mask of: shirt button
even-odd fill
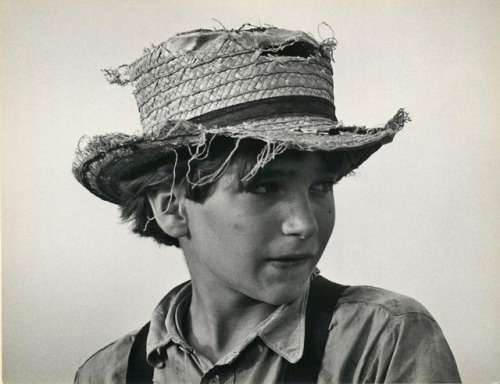
[[[215,375],[209,382],[211,384],[220,384],[220,380],[219,375]]]

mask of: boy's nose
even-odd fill
[[[318,224],[312,208],[308,198],[297,198],[285,207],[284,219],[282,225],[282,231],[284,235],[295,236],[305,239],[314,235],[318,230]]]

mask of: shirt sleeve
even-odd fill
[[[74,384],[125,384],[128,361],[128,356],[137,331],[134,331],[103,348],[91,356],[77,371],[75,377]]]
[[[390,327],[386,329],[384,334],[381,338],[376,352],[373,356],[371,368],[377,372],[376,382],[399,383],[459,383],[461,380],[455,360],[441,329],[435,320],[422,313],[406,313],[395,317]]]

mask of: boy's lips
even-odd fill
[[[271,257],[268,259],[273,260],[296,260],[312,258],[315,256],[312,254],[288,254],[283,256]]]
[[[309,254],[294,254],[290,255],[286,255],[275,257],[271,257],[266,260],[274,264],[281,265],[298,265],[304,263],[313,259],[315,255]]]

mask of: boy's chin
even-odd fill
[[[307,284],[303,285],[304,286],[296,285],[292,287],[286,286],[282,286],[274,287],[267,289],[263,296],[258,299],[271,305],[278,306],[290,303],[294,301],[303,295],[307,287]]]

